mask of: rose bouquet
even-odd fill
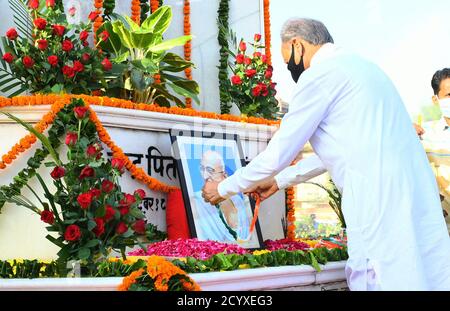
[[[12,8],[18,11],[14,16],[16,25],[20,33],[15,28],[11,28],[6,32],[6,36],[1,38],[4,52],[0,50],[0,91],[7,93],[15,90],[10,96],[18,94],[28,89],[32,92],[49,93],[89,93],[100,88],[104,82],[105,72],[112,70],[112,63],[97,50],[90,47],[88,42],[90,35],[91,23],[96,19],[97,13],[91,13],[87,24],[72,25],[68,23],[61,4],[57,3],[53,0],[44,1],[45,5],[38,0],[28,1],[28,7],[21,8],[24,4],[20,1],[12,1],[17,3]],[[108,40],[109,34],[105,32],[99,36],[100,42]]]
[[[260,43],[261,35],[256,34],[253,43],[247,43],[241,40],[238,49],[237,54],[232,53],[234,56],[234,65],[231,67],[233,74],[231,78],[230,95],[234,100],[241,112],[246,115],[273,119],[278,110],[278,103],[275,97],[276,93],[275,86],[271,79],[272,78],[273,68],[268,64],[266,56],[259,51],[265,48]],[[253,46],[253,54],[248,54],[248,45]]]
[[[2,187],[0,193],[0,201],[14,203],[28,208],[40,216],[41,220],[48,225],[47,230],[56,233],[47,235],[47,239],[59,247],[59,261],[63,264],[72,260],[81,260],[93,273],[97,261],[114,250],[120,251],[125,258],[125,249],[140,244],[138,236],[145,235],[147,226],[143,215],[138,206],[145,196],[144,190],[140,189],[131,194],[122,192],[118,180],[124,171],[124,160],[115,157],[110,161],[103,157],[102,148],[93,122],[89,118],[90,111],[82,100],[74,99],[72,103],[59,112],[48,138],[29,125],[9,114],[8,116],[24,126],[38,138],[53,160],[44,164],[51,169],[50,175],[56,191],[52,192],[36,170],[39,166],[34,157],[27,163],[34,169],[16,176],[15,182],[27,186],[35,197],[34,202],[20,193],[17,187]],[[67,162],[63,163],[55,149],[59,144],[58,136],[66,134],[64,142],[67,147]],[[37,190],[30,187],[28,183],[31,174],[37,177],[46,199],[40,197]]]

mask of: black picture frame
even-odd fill
[[[192,238],[198,238],[199,240],[203,240],[201,236],[199,238],[196,227],[196,221],[194,217],[193,208],[191,200],[192,192],[190,193],[186,178],[186,170],[189,170],[186,164],[181,157],[180,153],[179,136],[197,138],[202,140],[215,139],[234,141],[238,150],[240,167],[236,167],[236,170],[242,167],[246,166],[246,162],[243,151],[239,135],[220,132],[203,132],[194,130],[176,129],[171,129],[169,132],[172,144],[172,149],[173,155],[176,160],[177,168],[179,175],[180,184],[190,232]],[[259,220],[257,218],[254,231],[252,235],[253,237],[252,242],[257,245],[252,245],[249,242],[249,246],[238,244],[241,246],[248,249],[259,249],[263,248],[263,238]],[[247,195],[241,194],[248,199],[251,211],[251,218],[254,215],[255,201]],[[253,235],[254,234],[256,234],[256,242]],[[220,242],[224,242],[229,243],[229,241],[217,241]]]

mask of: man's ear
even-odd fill
[[[437,95],[433,95],[435,96],[432,96],[432,100],[433,104],[438,105],[439,105],[439,100]]]

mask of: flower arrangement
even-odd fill
[[[275,85],[272,81],[273,68],[268,63],[267,55],[261,53],[260,50],[264,49],[264,46],[260,44],[261,38],[261,34],[255,34],[254,38],[254,42],[248,44],[242,40],[240,41],[237,53],[234,55],[234,66],[231,66],[233,74],[231,78],[231,86],[229,91],[231,96],[235,101],[242,114],[253,116],[261,116],[265,118],[274,118],[278,109],[278,103],[275,97],[276,94]],[[253,53],[249,56],[248,52],[248,45],[253,46]]]
[[[128,253],[132,256],[147,256],[154,255],[170,257],[185,257],[190,256],[199,259],[207,259],[216,254],[222,253],[229,254],[244,254],[248,252],[243,248],[233,244],[229,244],[212,241],[200,241],[196,239],[179,239],[175,240],[168,240],[155,243],[148,245],[147,250],[138,250]]]
[[[138,207],[145,194],[144,190],[138,189],[132,194],[121,192],[118,180],[124,171],[124,160],[114,157],[110,162],[103,157],[101,144],[94,123],[89,119],[90,110],[82,100],[74,99],[71,104],[65,107],[59,112],[54,126],[49,131],[49,138],[29,125],[7,113],[8,117],[21,124],[41,141],[46,152],[37,159],[31,158],[27,163],[33,170],[26,173],[20,173],[15,179],[16,187],[2,187],[0,193],[0,201],[12,203],[25,207],[39,215],[41,220],[48,225],[47,231],[56,233],[57,237],[52,234],[47,235],[47,239],[61,248],[58,254],[60,263],[80,259],[91,271],[95,271],[95,261],[107,256],[111,250],[120,251],[125,259],[125,249],[139,244],[138,236],[145,235],[147,226],[144,220],[144,216]],[[36,171],[48,153],[53,160],[44,164],[51,169],[50,175],[57,190],[52,194],[40,174]],[[67,162],[63,163],[57,151],[60,144],[59,135],[65,133],[64,143],[67,147]],[[28,182],[33,175],[37,178],[44,192],[45,200],[38,195],[39,190],[29,187]],[[40,207],[21,194],[19,186],[26,186],[34,196]]]
[[[310,245],[307,244],[302,241],[295,241],[288,239],[282,239],[280,240],[275,240],[277,241],[269,240],[265,241],[265,245],[266,249],[272,251],[281,249],[290,250],[288,251],[300,250],[304,251],[310,248]]]
[[[89,31],[92,23],[97,16],[93,11],[87,24],[81,23],[77,25],[68,23],[62,7],[53,1],[43,1],[47,4],[43,7],[39,1],[30,1],[27,10],[23,10],[20,17],[27,20],[16,21],[20,33],[14,28],[10,28],[2,39],[4,51],[0,51],[1,64],[0,69],[0,91],[8,92],[18,87],[17,91],[12,92],[11,97],[28,89],[34,93],[58,93],[62,92],[79,94],[83,93],[88,94],[102,86],[106,72],[110,71],[112,67],[111,62],[97,50],[90,47],[88,41],[91,35]],[[99,41],[107,40],[108,34],[104,34]],[[32,28],[28,29],[29,24]]]
[[[200,287],[190,277],[186,275],[186,272],[163,258],[158,256],[151,256],[147,262],[146,268],[141,268],[138,270],[133,272],[128,276],[124,278],[122,284],[117,288],[121,291],[196,291],[200,291]]]

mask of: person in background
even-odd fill
[[[431,83],[434,94],[432,98],[434,104],[439,106],[442,115],[439,120],[424,123],[425,133],[421,138],[436,177],[440,192],[444,213],[446,216],[447,226],[450,230],[450,218],[448,215],[450,212],[450,131],[449,127],[450,123],[450,68],[445,68],[438,71],[433,75]]]

